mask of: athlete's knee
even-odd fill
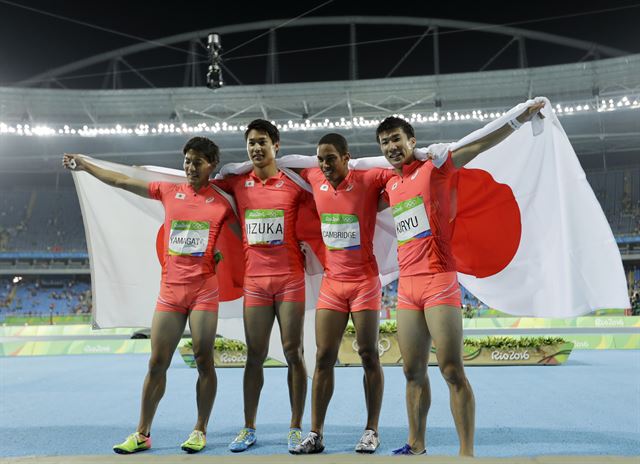
[[[463,363],[461,362],[451,361],[453,362],[446,362],[442,363],[439,367],[443,377],[447,383],[453,386],[460,387],[466,383],[466,377],[464,372]]]
[[[164,374],[169,367],[171,362],[171,356],[166,354],[160,354],[154,353],[150,358],[148,366],[149,374],[153,376],[158,375]]]
[[[210,349],[196,348],[194,345],[194,358],[197,367],[199,371],[208,371],[213,369],[213,351]]]
[[[380,364],[379,355],[378,351],[377,346],[359,346],[358,353],[362,362],[363,368],[368,369],[373,369],[377,368]]]
[[[248,346],[247,351],[247,359],[246,363],[248,367],[262,366],[267,357],[268,351],[268,347],[260,347]]]
[[[337,354],[335,350],[329,349],[318,348],[316,356],[316,369],[320,370],[331,369],[333,368],[336,362],[337,358]]]
[[[297,342],[284,342],[283,345],[283,349],[284,355],[288,365],[295,365],[299,364],[303,362],[303,352],[301,344]]]
[[[421,383],[426,381],[426,362],[417,362],[412,363],[403,361],[403,371],[407,382],[416,382]]]

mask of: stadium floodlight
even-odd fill
[[[222,48],[219,33],[209,33],[207,39],[207,48],[209,56],[209,65],[206,77],[206,86],[213,90],[220,88],[224,85],[222,74],[222,69],[221,67],[222,59],[220,55]]]

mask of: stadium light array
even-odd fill
[[[65,124],[55,125],[7,124],[0,121],[0,135],[25,136],[40,136],[44,137],[59,136],[97,137],[102,136],[143,136],[199,134],[240,133],[246,131],[246,126],[221,122],[211,124],[203,122],[191,125],[185,123],[179,124],[162,122],[154,125],[143,123],[128,125],[116,124],[112,126],[96,126]],[[306,118],[303,122],[285,121],[272,121],[282,132],[310,131],[332,129],[345,129],[375,127],[381,122],[381,118],[365,118],[361,116],[350,118],[344,117],[314,121]],[[507,112],[502,111],[475,110],[467,111],[446,111],[440,110],[428,114],[414,113],[409,115],[399,114],[393,115],[405,119],[415,126],[453,122],[476,121],[484,122],[499,118]],[[632,97],[625,96],[618,99],[602,99],[599,103],[557,104],[551,109],[560,117],[581,113],[598,112],[609,112],[627,109],[640,109],[640,96]]]

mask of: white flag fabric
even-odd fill
[[[161,266],[156,254],[156,237],[164,219],[164,211],[161,202],[144,198],[123,190],[111,187],[84,172],[72,172],[82,212],[92,275],[93,325],[97,328],[128,327],[149,327],[160,286]],[[184,182],[184,178],[166,173],[159,173],[90,158],[92,163],[104,168],[123,173],[129,176],[150,181]]]

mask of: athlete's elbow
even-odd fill
[[[116,178],[117,179],[113,179],[110,183],[113,187],[124,189],[126,188],[126,183],[124,182],[120,179]]]
[[[123,189],[126,190],[131,190],[133,186],[132,185],[129,178],[116,178],[112,181],[111,185],[117,188]]]

